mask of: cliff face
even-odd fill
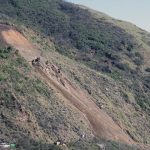
[[[8,142],[12,141],[18,144],[18,148],[27,149],[34,147],[36,149],[57,149],[61,148],[70,149],[99,149],[101,144],[108,149],[114,148],[119,149],[137,149],[133,146],[139,146],[144,149],[144,145],[150,144],[150,137],[148,133],[150,130],[149,122],[150,94],[150,74],[149,76],[150,54],[150,34],[129,23],[115,20],[104,14],[79,6],[59,0],[35,0],[26,1],[22,0],[0,0],[0,61],[0,119],[1,127],[0,129],[1,137]],[[57,147],[52,144],[57,140],[67,144],[67,146],[61,146]]]

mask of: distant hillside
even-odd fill
[[[0,138],[3,138],[9,142],[13,141],[17,143],[19,148],[24,149],[58,149],[62,147],[56,147],[53,143],[59,139],[63,139],[67,143],[68,149],[99,149],[98,143],[105,143],[107,149],[137,149],[132,147],[112,141],[96,136],[93,139],[93,131],[88,119],[84,117],[83,113],[73,106],[65,102],[63,96],[57,91],[53,87],[49,87],[46,82],[40,78],[36,70],[31,67],[26,60],[17,53],[13,45],[9,46],[7,42],[3,39],[3,25],[7,25],[18,31],[26,37],[41,52],[41,56],[46,58],[50,63],[61,67],[64,73],[73,84],[80,87],[95,103],[99,108],[104,110],[114,121],[134,142],[145,145],[150,144],[150,118],[149,120],[150,107],[150,33],[147,32],[129,23],[114,19],[102,13],[80,6],[76,5],[60,0],[0,0],[0,48],[0,117],[1,123],[0,134]],[[84,133],[86,136],[85,140],[80,140]],[[23,119],[24,117],[25,121],[19,121]]]

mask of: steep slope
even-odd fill
[[[0,137],[4,139],[7,142],[12,142],[17,143],[19,149],[38,149],[36,148],[45,149],[59,149],[52,144],[59,139],[65,141],[63,142],[68,142],[72,140],[78,140],[83,133],[87,133],[86,138],[92,137],[92,132],[86,119],[82,115],[69,105],[65,103],[63,99],[58,97],[56,93],[52,89],[47,87],[36,75],[37,73],[28,65],[26,61],[19,56],[14,50],[10,49],[1,48],[0,55],[1,58],[0,63],[0,84],[1,82],[0,91],[0,127],[1,125],[0,133],[1,133]]]
[[[37,68],[38,72],[36,72],[36,77],[39,71],[40,75],[40,78],[48,84],[52,88],[56,90],[68,100],[72,103],[74,104],[74,106],[86,115],[90,122],[93,127],[93,130],[95,130],[95,134],[102,137],[115,140],[124,142],[129,144],[133,143],[131,139],[122,131],[120,127],[115,124],[108,115],[107,115],[95,105],[92,101],[88,99],[84,93],[79,89],[71,84],[71,83],[63,74],[63,79],[65,79],[65,87],[57,81],[59,78],[54,77],[56,72],[54,72],[51,68],[51,72],[47,73],[45,69]],[[31,132],[32,138],[36,139],[45,137],[47,142],[48,141],[52,144],[51,140],[49,141],[50,137],[44,133],[42,135],[41,131],[38,131],[40,127],[39,127],[38,123],[33,121],[35,118],[32,116],[34,112],[30,113],[28,109],[27,111],[28,106],[22,106],[21,101],[17,99],[16,93],[12,93],[10,92],[10,102],[5,103],[7,107],[4,107],[4,102],[5,100],[2,94],[1,97],[3,100],[1,104],[3,106],[2,113],[2,117],[4,122],[6,117],[7,119],[11,120],[9,117],[11,116],[8,112],[7,114],[7,118],[5,115],[6,115],[5,109],[9,110],[9,109],[17,112],[17,116],[12,115],[16,121],[15,124],[17,128],[22,126],[22,123],[26,124],[25,128]],[[16,31],[12,28],[8,26],[1,25],[1,34],[2,40],[6,41],[5,42],[19,50],[20,53],[27,61],[32,62],[28,59],[33,59],[40,55],[40,51],[38,50],[23,37],[20,33]],[[17,57],[14,55],[18,55],[16,50],[12,53],[10,48],[9,47],[8,52],[4,50],[4,54],[9,54],[9,50],[12,54],[11,55],[6,57],[5,59],[8,57]],[[37,130],[37,134],[32,133],[32,126]],[[18,142],[19,144],[23,144],[23,147],[28,147],[24,145],[27,143],[20,143],[21,137],[16,137],[20,139]],[[14,104],[9,104],[13,98],[14,99],[15,107]],[[1,76],[1,81],[6,81],[8,77],[7,76],[4,80]],[[46,145],[44,144],[40,146],[44,149],[45,149]],[[1,91],[8,93],[9,92],[4,89]],[[28,124],[31,120],[30,126],[31,126],[29,129]],[[6,131],[1,132],[5,135]],[[6,122],[5,123],[5,124],[8,130],[8,128]],[[0,66],[4,68],[5,70],[5,66]],[[22,131],[22,136],[24,133],[24,131]],[[37,102],[32,103],[35,105],[36,103]],[[15,134],[13,134],[9,136],[13,136]],[[35,142],[31,142],[32,145]],[[48,148],[51,145],[47,145]],[[86,132],[85,131],[87,137],[87,130]],[[6,95],[7,99],[9,98]],[[12,124],[11,126],[14,128]],[[53,149],[57,149],[55,148],[53,147]],[[18,68],[16,69],[19,69],[19,65]],[[53,74],[53,76],[50,75]],[[54,103],[53,106],[55,106]],[[103,120],[103,122],[100,121]],[[13,65],[15,64],[10,64]],[[90,106],[90,111],[89,109]]]
[[[55,66],[60,66],[68,79],[66,82],[68,86],[70,81],[74,84],[85,93],[82,102],[87,103],[86,108],[90,105],[94,106],[95,110],[103,114],[103,110],[110,116],[104,115],[107,118],[111,117],[109,124],[114,123],[118,130],[123,129],[123,134],[137,143],[149,144],[150,139],[150,135],[146,133],[150,132],[150,121],[149,117],[150,101],[150,90],[149,83],[150,85],[149,65],[150,47],[149,45],[150,37],[148,33],[138,28],[131,24],[125,22],[119,21],[100,13],[86,8],[64,2],[60,0],[39,0],[35,1],[11,0],[0,0],[0,22],[11,25],[13,30],[3,30],[2,35],[9,44],[20,50],[22,56],[23,56],[29,61],[40,55]],[[88,113],[90,109],[85,109],[80,103],[80,113],[75,107],[71,107],[71,111],[74,110],[67,121],[69,122],[70,130],[66,132],[65,125],[63,124],[66,120],[64,115],[62,125],[63,133],[69,135],[66,141],[70,141],[71,136],[77,139],[84,133],[90,137],[86,140],[90,141],[91,137],[91,128],[88,120],[84,117],[82,117],[84,112]],[[46,114],[47,120],[53,120],[52,123],[55,127],[51,127],[51,124],[47,125],[47,121],[45,119],[40,123],[43,118],[40,114],[43,108],[38,105],[39,113],[34,109],[33,113],[38,121],[37,123],[41,128],[42,131],[44,126],[47,133],[55,137],[55,139],[62,134],[60,127],[57,131],[55,135],[55,128],[59,123],[61,119],[58,120],[55,126],[53,122],[55,120],[45,108],[45,103],[52,109],[48,104],[48,99],[54,100],[48,96],[44,102],[39,99],[44,106],[44,110],[43,114]],[[53,94],[59,97],[58,104],[60,99],[63,99],[63,108],[65,104],[67,110],[71,105],[67,106],[66,96],[61,96],[60,88],[57,92],[56,88]],[[34,43],[34,46],[19,33],[14,31],[14,28],[18,30],[28,39]],[[82,149],[86,148],[82,145],[85,141],[79,142],[75,143],[76,148],[81,144]],[[80,130],[76,135],[77,128],[74,127],[78,124],[81,125],[82,130]],[[49,80],[46,73],[45,78],[42,78],[45,86],[45,79]],[[110,131],[106,131],[102,134],[107,133],[107,138],[112,136],[109,135]],[[84,121],[76,121],[79,115]],[[32,68],[32,72],[37,75],[37,70]],[[64,110],[58,107],[57,112],[63,113],[59,110]],[[2,65],[6,63],[8,59],[2,61]],[[92,101],[86,101],[86,97],[90,98]],[[78,96],[77,92],[83,95],[77,90],[74,94]],[[98,143],[101,141],[92,141],[92,143]],[[76,102],[82,101],[79,97]],[[92,115],[91,110],[87,117]],[[88,128],[88,134],[84,129]],[[30,98],[25,97],[24,99],[29,99],[30,103]],[[38,102],[35,99],[33,104]],[[43,138],[44,134],[42,132],[41,137]],[[3,53],[1,57],[6,57]],[[63,83],[58,83],[63,87]],[[57,116],[54,112],[52,116]],[[1,26],[1,30],[5,27]],[[96,149],[97,145],[92,149]],[[122,149],[126,149],[123,145]],[[39,79],[42,77],[39,74]],[[60,118],[59,115],[55,118]],[[28,131],[33,130],[29,128]],[[46,94],[49,90],[48,87]],[[97,122],[96,125],[101,123]],[[34,132],[31,133],[35,136]],[[39,50],[37,52],[37,46]],[[34,97],[30,95],[29,97]],[[113,139],[115,139],[113,134]]]
[[[96,135],[105,138],[122,142],[128,144],[134,144],[134,141],[128,136],[124,133],[122,129],[118,126],[113,121],[108,115],[104,113],[104,111],[99,109],[82,91],[78,88],[71,84],[71,81],[66,80],[68,79],[64,75],[60,75],[60,77],[57,77],[57,71],[58,69],[54,66],[53,65],[49,68],[48,69],[46,65],[42,65],[38,70],[43,78],[49,85],[53,85],[56,89],[59,92],[78,109],[85,114],[91,124]],[[19,50],[21,56],[25,58],[26,60],[31,62],[36,57],[40,56],[40,51],[34,48],[33,47],[20,33],[6,26],[6,28],[2,25],[1,35],[4,41],[8,44]],[[44,61],[44,57],[41,57],[42,61]]]

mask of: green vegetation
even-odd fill
[[[73,150],[83,149],[83,150],[87,149],[85,150],[94,150],[105,149],[100,147],[105,147],[106,150],[138,150],[138,148],[119,143],[119,144],[115,142],[111,141],[108,141],[101,139],[94,138],[93,140],[89,141],[87,141],[81,140],[74,143],[70,143],[70,145],[69,145],[71,148]]]
[[[3,59],[7,59],[9,56],[12,49],[13,48],[9,47],[6,49],[0,49],[0,58]]]
[[[61,0],[49,0],[51,1],[46,0],[40,1],[41,0],[36,1],[32,0],[31,1],[17,0],[6,0],[1,4],[0,8],[0,13],[4,13],[15,20],[20,24],[23,24],[36,31],[47,36],[53,37],[54,42],[57,46],[57,50],[61,53],[75,59],[83,62],[92,68],[101,71],[107,72],[108,63],[116,64],[113,66],[119,68],[117,69],[122,69],[126,68],[126,64],[122,64],[119,59],[120,56],[124,54],[128,54],[134,50],[138,48],[138,45],[135,41],[132,35],[129,34],[119,27],[109,23],[94,18],[91,13],[87,10],[82,9],[69,3],[65,2]],[[133,56],[134,61],[137,65],[141,65],[141,59],[135,58]]]
[[[57,150],[61,149],[53,144],[49,144],[51,140],[55,141],[59,139],[69,142],[71,140],[73,141],[78,139],[83,133],[87,132],[87,138],[90,138],[90,129],[82,119],[79,114],[66,106],[64,105],[62,100],[55,96],[54,90],[48,88],[48,87],[33,74],[37,72],[34,72],[24,59],[19,56],[15,54],[15,50],[11,48],[0,48],[0,55],[4,55],[8,56],[0,59],[0,73],[1,77],[0,84],[0,120],[1,124],[0,133],[0,137],[6,141],[4,142],[12,143],[12,142],[16,144],[18,150],[42,150]],[[63,128],[64,132],[63,134],[59,131]]]
[[[39,45],[41,49],[53,63],[62,65],[64,71],[72,80],[88,92],[98,106],[104,105],[105,111],[119,124],[123,124],[124,128],[132,134],[130,136],[140,142],[146,143],[150,143],[149,126],[150,121],[149,117],[150,109],[150,78],[149,74],[150,70],[149,66],[145,66],[145,57],[143,51],[149,50],[149,34],[124,22],[105,17],[101,18],[95,17],[89,10],[79,8],[79,7],[61,0],[0,0],[0,21],[9,24],[13,24],[20,31],[25,33],[23,26],[40,36],[35,38],[32,34],[27,36],[31,39],[40,38],[34,43]],[[65,105],[63,101],[57,97],[55,92],[47,87],[41,80],[35,76],[36,72],[29,66],[25,60],[15,53],[15,50],[10,47],[6,48],[0,48],[0,122],[2,119],[2,128],[0,128],[0,133],[4,139],[17,143],[18,147],[22,149],[52,149],[53,145],[46,143],[51,143],[46,139],[55,141],[59,138],[62,139],[65,135],[68,146],[72,149],[98,149],[96,142],[105,143],[108,149],[131,149],[125,145],[107,141],[90,141],[91,137],[90,130],[84,120],[78,118],[79,114],[73,111]],[[85,131],[89,137],[87,140],[74,143]],[[26,122],[19,124],[16,119],[23,115],[28,116]],[[53,43],[57,52],[53,51],[50,45],[46,44],[44,40],[48,38]],[[61,130],[63,128],[63,135]]]
[[[61,150],[59,147],[51,144],[47,144],[41,141],[37,142],[33,140],[28,138],[27,136],[26,138],[23,134],[20,140],[19,138],[17,142],[18,142],[17,148],[18,150],[22,149],[29,150]]]
[[[150,72],[150,68],[146,68],[145,70],[146,72]]]
[[[0,102],[0,119],[1,125],[0,132],[1,138],[4,138],[8,143],[13,141],[13,142],[17,143],[17,149],[27,150],[41,149],[41,148],[46,150],[47,149],[60,150],[56,146],[48,144],[45,144],[43,140],[43,142],[38,141],[34,141],[28,133],[27,129],[23,128],[22,127],[18,125],[17,116],[24,113],[29,113],[32,108],[36,104],[34,96],[36,96],[36,90],[40,94],[47,97],[50,97],[50,93],[49,93],[48,89],[44,88],[45,85],[38,80],[37,79],[33,79],[29,76],[27,75],[30,73],[31,69],[26,63],[24,59],[23,59],[19,56],[15,56],[14,54],[15,50],[9,47],[7,48],[1,48],[0,51],[0,57],[1,55],[0,64],[0,97],[1,101]],[[28,106],[26,105],[30,105],[28,103],[31,99],[35,101],[34,102],[33,106],[32,105]],[[29,100],[26,104],[24,101],[21,97],[24,97],[27,102],[28,98]],[[23,107],[27,107],[25,111]]]

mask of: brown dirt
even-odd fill
[[[27,60],[30,61],[36,57],[40,56],[40,51],[39,51],[29,42],[28,41],[25,37],[20,34],[22,33],[20,33],[14,29],[7,26],[5,27],[4,25],[0,25],[0,32],[4,41],[8,44],[19,50],[20,54]]]
[[[90,123],[93,129],[95,135],[112,140],[119,141],[128,144],[135,144],[135,142],[114,122],[110,116],[109,116],[101,109],[85,94],[83,90],[82,90],[78,87],[72,84],[63,73],[59,74],[57,74],[50,65],[47,69],[47,65],[43,67],[38,67],[37,69],[42,79],[50,86],[51,86],[60,93],[63,97],[80,111],[82,112],[84,116],[86,116]],[[20,54],[28,61],[30,61],[35,58],[39,56],[40,56],[40,51],[38,50],[20,33],[14,29],[10,27],[2,25],[0,25],[0,33],[4,41],[8,44],[19,50]],[[59,69],[55,65],[56,70]]]

